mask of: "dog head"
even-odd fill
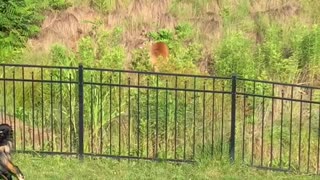
[[[7,124],[0,124],[0,141],[7,140],[12,140],[13,136],[13,131],[11,126]]]

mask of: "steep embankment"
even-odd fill
[[[170,50],[170,66],[162,71],[168,71],[213,74],[227,76],[234,72],[245,77],[292,82],[305,82],[316,85],[319,78],[315,73],[320,66],[317,60],[320,56],[315,50],[319,46],[320,32],[317,23],[319,18],[317,9],[320,4],[302,0],[271,1],[267,0],[253,1],[246,0],[236,1],[223,1],[219,0],[183,2],[175,0],[154,1],[140,0],[115,0],[105,1],[93,0],[89,2],[83,1],[76,3],[71,1],[71,6],[64,6],[59,10],[45,10],[45,16],[39,33],[28,41],[28,51],[20,59],[25,63],[57,64],[71,65],[81,61],[91,66],[132,69],[139,70],[150,70],[147,50],[144,44],[147,39],[141,35],[142,30],[149,32],[152,39],[167,42]],[[63,60],[57,57],[57,52],[66,54]],[[42,53],[40,57],[35,54]],[[15,62],[20,62],[18,58]]]

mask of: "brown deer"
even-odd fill
[[[169,49],[166,43],[162,42],[152,42],[151,40],[146,33],[146,32],[144,29],[141,34],[143,38],[145,38],[148,40],[143,43],[145,46],[146,42],[147,42],[150,47],[149,52],[150,57],[150,61],[152,65],[153,70],[156,72],[158,72],[159,68],[159,66],[166,64],[169,58]]]

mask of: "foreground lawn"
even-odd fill
[[[110,159],[93,159],[87,158],[82,162],[75,158],[62,157],[58,156],[43,156],[20,154],[15,154],[13,158],[14,163],[18,165],[25,175],[27,180],[44,180],[48,179],[57,180],[92,180],[127,179],[208,179],[268,179],[266,180],[275,179],[320,179],[320,177],[315,176],[297,175],[278,172],[274,172],[259,170],[238,165],[230,165],[229,163],[215,162],[212,161],[195,164],[184,164],[178,165],[170,163],[161,163],[142,161],[131,161],[123,160],[119,161]]]

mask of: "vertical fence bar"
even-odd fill
[[[178,104],[177,93],[177,76],[175,76],[175,101],[174,116],[174,123],[175,121],[174,128],[174,159],[178,158],[177,157],[177,110],[178,106],[177,102]]]
[[[13,82],[12,80],[13,86],[13,110],[14,126],[14,149],[16,149],[16,95],[15,80],[15,71],[13,71]]]
[[[3,99],[4,103],[3,101],[4,105],[4,114],[3,112],[4,116],[4,121],[6,124],[6,79],[5,66],[3,66],[3,80],[4,78],[3,85]],[[3,123],[3,118],[2,121]]]
[[[32,150],[35,150],[35,139],[34,128],[35,130],[34,126],[34,122],[35,118],[34,111],[35,104],[34,99],[35,95],[34,94],[34,72],[32,72],[32,80],[31,84],[32,90],[31,94],[32,108]]]
[[[203,105],[202,110],[203,108],[202,117],[202,153],[204,153],[205,143],[205,113],[206,109],[205,106],[206,108],[205,102],[206,104],[205,97],[206,99],[205,94],[206,96],[205,89],[206,91],[205,87],[206,89],[206,82],[204,82],[203,85],[203,103],[202,103]]]
[[[25,83],[24,78],[24,67],[22,67],[22,91],[23,95],[22,93],[23,99],[23,141],[22,139],[23,145],[23,151],[25,151],[25,142],[26,144],[25,139],[25,123],[26,119],[25,118],[25,85],[24,81]]]
[[[90,149],[92,154],[93,152],[93,138],[94,140],[93,133],[93,117],[94,119],[93,115],[94,117],[93,110],[93,100],[94,102],[93,97],[93,76],[91,73],[90,86],[90,136],[89,134],[90,140]]]
[[[131,155],[130,151],[131,137],[131,110],[130,112],[131,106],[131,86],[130,88],[131,83],[130,76],[128,79],[128,87],[129,85],[128,90],[128,155],[129,157]],[[139,157],[139,144],[138,142],[137,154],[138,152],[137,156]],[[139,132],[138,134],[138,140],[139,138]]]
[[[158,90],[159,86],[159,76],[157,73],[156,80],[156,85],[157,89],[156,90],[156,128],[155,126],[156,130],[155,145],[155,153],[154,157],[157,158],[158,158],[158,154],[159,134],[159,107],[158,109],[159,105],[159,88]]]
[[[291,94],[290,99],[291,97],[290,108],[290,126],[289,141],[289,162],[288,167],[289,165],[288,169],[290,170],[291,168],[291,164],[292,148],[292,128],[293,112],[293,98],[294,88],[292,85],[291,90]]]
[[[221,153],[220,155],[220,159],[222,159],[223,153],[223,148],[224,142],[223,144],[224,138],[224,112],[223,114],[224,110],[224,93],[220,94],[222,95],[221,110],[221,133],[220,148]],[[222,90],[223,92],[225,91],[224,82],[222,85]]]
[[[255,137],[255,96],[253,96],[253,102],[252,117],[252,140],[251,144],[252,142],[251,155],[251,165],[253,165],[254,161],[254,149],[255,145],[254,141]],[[256,86],[256,82],[254,80],[253,89],[253,95],[255,95]]]
[[[319,174],[319,152],[320,148],[319,150],[320,146],[320,105],[319,103],[318,112],[318,117],[319,115],[318,120],[318,136],[317,151],[317,174]]]
[[[62,86],[62,68],[59,68],[59,74],[60,80],[59,84],[60,90],[59,88],[60,92],[60,152],[64,151],[63,150],[63,104],[62,106],[63,101]]]
[[[121,105],[122,101],[121,96],[121,72],[119,72],[119,81],[118,86],[119,84],[118,88],[119,87],[118,91],[119,95],[119,101],[118,108],[119,112],[118,121],[119,124],[118,129],[118,148],[119,146],[118,153],[119,157],[121,154],[121,125],[122,127],[121,118]]]
[[[50,76],[50,123],[51,127],[50,125],[51,133],[51,144],[50,142],[51,147],[51,151],[55,150],[54,149],[54,143],[53,136],[54,132],[53,131],[54,127],[53,123],[54,125],[53,118],[53,103],[54,105],[53,98],[53,76],[51,71]],[[49,140],[49,137],[48,138]]]
[[[40,125],[37,125],[37,132],[38,144],[39,142],[38,147],[40,147],[41,143],[40,131],[38,126]],[[36,120],[40,119],[39,118],[39,112],[37,109],[36,114]]]
[[[42,129],[41,134],[42,141],[41,146],[41,150],[44,151],[44,88],[43,84],[44,86],[43,79],[43,69],[41,66],[41,131]],[[71,144],[71,141],[70,142]]]
[[[261,156],[260,154],[261,157],[260,162],[260,166],[263,166],[264,154],[264,128],[265,124],[264,126],[265,121],[264,123],[265,115],[265,90],[263,86],[263,90],[262,95],[263,95],[262,104],[262,118],[261,133],[262,131],[261,136],[261,154],[260,152]]]
[[[235,132],[236,124],[235,126],[236,120],[236,86],[237,80],[236,75],[233,75],[232,78],[232,88],[231,110],[231,133],[230,140],[229,153],[231,162],[234,162],[235,154]]]
[[[194,77],[194,81],[193,84],[194,82],[193,101],[193,148],[192,146],[193,152],[193,158],[195,158],[195,152],[196,154],[195,150],[196,138],[195,139],[196,133],[195,135],[196,125],[196,77]]]
[[[273,134],[274,118],[274,103],[275,105],[274,100],[274,84],[272,84],[272,102],[271,117],[271,130],[270,134],[271,133],[270,137],[271,141],[270,146],[270,167],[274,166],[273,165]]]
[[[280,120],[280,142],[279,146],[280,144],[279,150],[280,148],[280,155],[279,160],[280,158],[279,164],[280,162],[280,168],[282,168],[282,156],[283,152],[282,154],[283,146],[283,125],[284,111],[283,113],[284,107],[284,99],[283,101],[284,95],[284,90],[281,90],[281,112],[280,117],[281,115]]]
[[[242,160],[244,163],[245,155],[245,139],[246,123],[246,98],[247,98],[244,94],[243,99],[243,125],[242,130],[243,128],[242,133]],[[244,93],[246,93],[246,88],[244,88]]]
[[[167,155],[168,155],[167,151],[168,153],[168,80],[166,80],[166,89],[165,93],[166,91],[165,100],[166,104],[165,111],[165,159],[169,158],[168,157]]]
[[[299,148],[298,157],[298,169],[300,172],[301,164],[301,139],[302,123],[302,111],[303,113],[302,108],[302,104],[303,106],[302,101],[302,93],[300,93],[300,111],[299,115],[300,113],[299,120],[299,146],[298,150]]]
[[[103,77],[102,75],[102,71],[100,71],[100,154],[102,154],[103,150],[103,109],[102,109],[103,107],[102,102],[103,104],[102,100],[103,102],[102,86],[102,81]]]
[[[70,146],[70,154],[72,151],[72,144],[73,146],[72,138],[73,140],[72,135],[72,127],[73,129],[72,122],[72,88],[71,79],[71,75],[69,72],[69,107],[70,107],[69,111],[70,115],[69,113],[70,116],[69,123],[70,132],[69,130],[70,134],[70,142],[69,140]]]
[[[109,155],[113,154],[112,153],[112,85],[111,87],[112,81],[112,77],[110,77],[109,80],[109,85],[110,83],[109,90],[109,124],[110,122],[109,127],[109,149],[110,147],[109,151]]]
[[[213,78],[212,84],[213,82],[212,92],[213,90],[212,97],[212,124],[211,131],[212,129],[211,136],[211,155],[214,156],[214,140],[215,124],[214,125],[215,117],[215,92],[214,94],[215,88],[215,79]]]
[[[84,121],[83,117],[84,107],[83,87],[84,84],[83,79],[83,65],[81,64],[79,64],[78,71],[78,88],[79,88],[78,92],[79,114],[79,141],[78,156],[81,161],[83,159],[84,147],[84,127]]]
[[[309,101],[310,99],[309,108],[309,122],[308,137],[308,152],[307,167],[307,173],[309,173],[310,159],[310,151],[311,141],[310,143],[311,139],[311,134],[312,128],[311,130],[312,126],[311,127],[312,123],[312,102],[311,104],[313,91],[314,90],[310,89],[310,97]]]
[[[137,92],[138,90],[137,95],[137,112],[138,110],[137,115],[137,156],[140,157],[140,73],[138,73],[138,80],[137,80],[138,82],[137,83],[138,87]],[[130,109],[130,104],[129,107]]]
[[[147,157],[149,157],[149,112],[150,114],[149,110],[150,112],[149,101],[149,88],[150,90],[149,83],[150,85],[149,80],[149,78],[147,78],[147,110],[146,114],[147,122],[146,126],[147,130],[146,145],[146,149]]]
[[[184,143],[183,156],[184,161],[186,158],[186,130],[187,114],[187,95],[186,91],[187,87],[187,83],[185,80],[184,85],[184,90],[185,88],[184,95]]]

